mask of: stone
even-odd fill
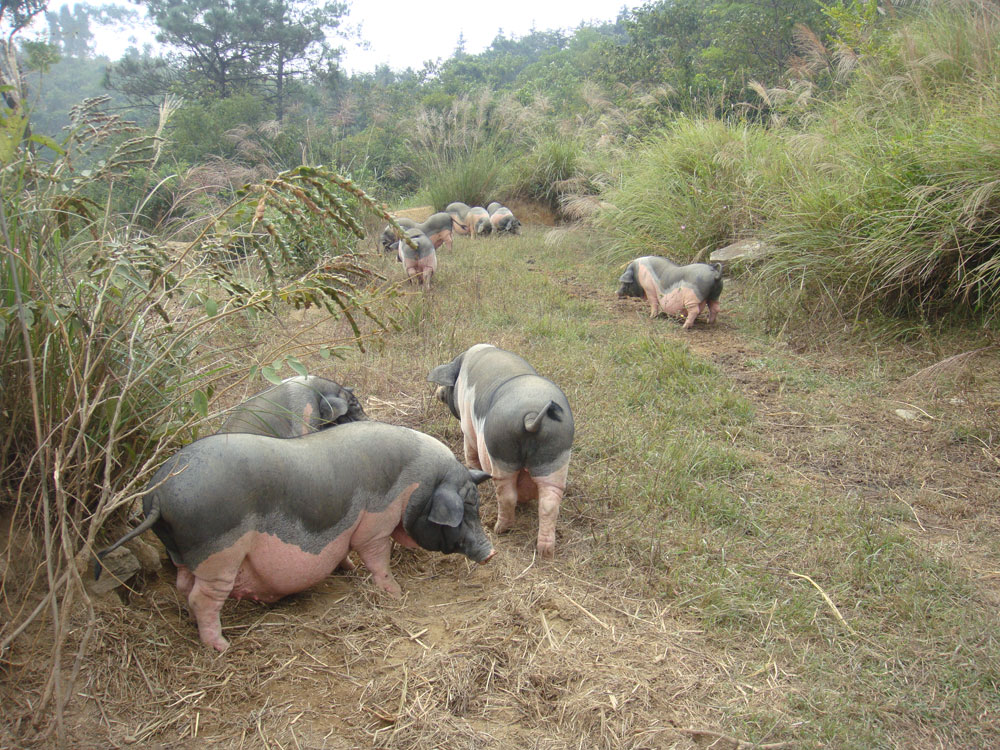
[[[102,563],[103,569],[98,580],[94,582],[92,574],[84,577],[88,589],[92,594],[100,596],[109,593],[132,578],[141,568],[139,561],[131,551],[124,547],[119,547],[103,558]]]
[[[710,263],[720,262],[725,263],[735,261],[741,261],[748,262],[758,260],[768,255],[774,249],[759,240],[753,239],[744,239],[736,242],[720,249],[713,251],[710,256]]]

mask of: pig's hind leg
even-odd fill
[[[708,323],[710,324],[714,324],[720,309],[720,304],[718,300],[709,300],[708,303],[709,312]]]
[[[222,635],[220,612],[225,601],[229,596],[234,586],[237,570],[233,569],[230,575],[222,575],[209,579],[194,575],[194,584],[188,596],[188,603],[198,625],[199,635],[203,642],[221,652],[225,651],[230,644]]]

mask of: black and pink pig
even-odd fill
[[[719,310],[719,298],[723,289],[722,270],[720,263],[712,265],[701,263],[680,266],[665,258],[657,256],[644,256],[631,261],[619,279],[618,297],[630,296],[645,298],[650,306],[650,317],[656,317],[661,310],[664,314],[687,316],[683,328],[690,329],[699,314],[707,308],[709,312],[708,323],[714,323]]]
[[[574,432],[574,420],[566,396],[553,382],[539,375],[527,361],[517,355],[488,344],[476,344],[450,362],[436,367],[428,375],[429,381],[438,385],[436,395],[460,421],[463,433],[466,463],[492,474],[498,498],[498,516],[494,531],[501,534],[512,526],[516,505],[537,498],[539,518],[537,550],[544,557],[553,557],[555,548],[555,526],[566,484]]]
[[[243,433],[213,435],[189,444],[165,462],[150,481],[143,503],[145,521],[98,555],[98,561],[116,547],[152,527],[177,567],[177,587],[187,599],[203,642],[221,652],[229,646],[221,631],[220,612],[227,597],[271,602],[319,583],[355,550],[379,587],[397,598],[402,593],[389,568],[392,543],[461,555],[484,564],[495,552],[480,523],[477,485],[490,477],[485,472],[467,470],[443,443],[416,430],[372,421],[360,421],[290,439]]]

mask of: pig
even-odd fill
[[[561,500],[565,490],[574,432],[573,416],[564,393],[551,381],[540,376],[532,366],[520,356],[487,344],[476,344],[450,362],[437,366],[429,373],[428,380],[438,385],[435,396],[447,405],[462,427],[466,464],[492,474],[498,498],[498,516],[494,531],[499,534],[511,528],[517,503],[537,498],[539,513],[537,549],[542,557],[553,557],[555,548],[555,527]]]
[[[398,223],[406,229],[418,228],[433,242],[435,250],[444,245],[451,249],[453,244],[452,231],[452,216],[444,211],[433,214],[424,222],[418,223],[408,219],[396,219]],[[383,231],[380,239],[383,249],[387,251],[396,250],[399,240],[395,230],[391,225],[387,225]]]
[[[698,315],[708,307],[709,312],[708,323],[714,323],[720,308],[719,300],[723,287],[721,263],[712,265],[701,263],[680,266],[665,258],[657,256],[644,256],[631,261],[619,279],[620,285],[617,294],[619,298],[626,296],[645,297],[650,305],[650,317],[656,317],[660,311],[668,315],[687,315],[683,329],[690,329]]]
[[[446,211],[452,216],[454,233],[465,235],[477,236],[490,234],[492,227],[488,212],[483,207],[470,207],[466,204],[461,202],[453,202],[446,207]]]
[[[223,433],[250,433],[285,438],[295,437],[341,424],[368,419],[352,390],[322,377],[309,375],[292,377],[236,406],[230,413],[218,432]]]
[[[410,282],[416,280],[418,284],[430,287],[432,278],[437,269],[437,261],[436,252],[433,244],[427,236],[417,228],[413,228],[406,231],[406,236],[412,240],[417,247],[416,251],[408,243],[400,241],[398,245],[398,256],[403,264]]]
[[[270,603],[319,583],[354,549],[379,587],[398,599],[402,592],[389,570],[392,540],[411,548],[419,547],[448,554],[461,553],[477,563],[486,563],[495,552],[481,525],[477,486],[490,475],[464,467],[441,441],[408,428],[366,420],[290,439],[250,434],[217,434],[195,441],[174,454],[153,476],[144,498],[145,521],[96,556],[95,577],[100,573],[100,560],[114,548],[152,527],[177,567],[177,588],[186,596],[203,642],[221,653],[230,645],[221,634],[220,610],[227,597]]]
[[[399,240],[399,236],[396,230],[391,224],[387,224],[380,235],[380,244],[384,252],[396,251]],[[405,218],[396,218],[396,223],[405,230],[413,228],[417,226],[417,222],[411,219]]]
[[[491,202],[487,207],[494,233],[501,233],[520,234],[521,222],[515,218],[514,214],[507,208],[498,202]]]

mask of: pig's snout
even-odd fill
[[[487,563],[496,553],[496,549],[491,547],[490,551],[483,559],[478,561],[478,564],[482,565]]]

